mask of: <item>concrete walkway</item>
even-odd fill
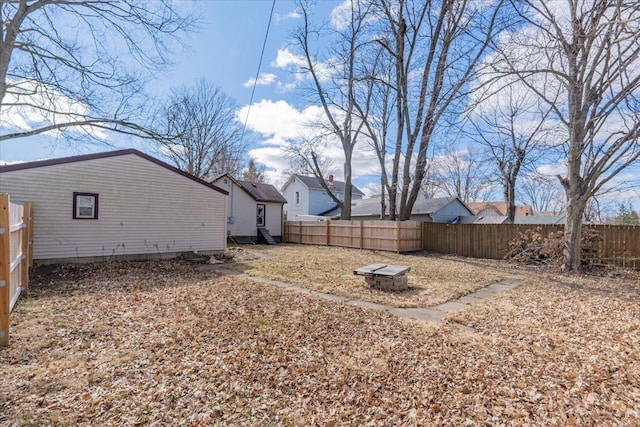
[[[447,313],[463,310],[468,304],[488,298],[494,295],[514,288],[521,284],[524,280],[514,279],[506,279],[479,289],[472,293],[444,303],[426,308],[401,308],[330,294],[312,290],[289,283],[246,274],[233,270],[225,268],[218,264],[214,264],[211,269],[221,274],[234,275],[281,288],[319,297],[326,300],[360,307],[366,309],[380,311],[386,311],[400,318],[409,318],[437,324],[441,323]],[[454,324],[463,329],[472,329],[462,325]]]

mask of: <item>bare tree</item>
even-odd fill
[[[505,8],[502,0],[489,4],[483,2],[448,0],[437,1],[399,0],[378,0],[382,26],[377,42],[386,50],[394,65],[393,79],[389,83],[395,90],[395,128],[394,154],[389,189],[390,213],[398,211],[398,220],[409,218],[427,171],[427,151],[434,136],[445,118],[454,113],[456,107],[468,92],[468,84],[489,48],[493,38],[508,22],[500,20]]]
[[[531,205],[535,216],[535,212],[550,212],[558,214],[564,211],[565,200],[563,192],[556,178],[552,177],[534,174],[523,177],[518,188],[518,197],[523,203]]]
[[[430,174],[431,185],[450,197],[457,197],[461,200],[466,203],[477,200],[480,193],[487,183],[487,178],[483,170],[483,167],[471,149],[466,149],[461,150],[449,146],[441,156],[432,158],[428,169],[433,169]]]
[[[364,1],[351,1],[350,16],[344,28],[338,29],[332,33],[336,40],[331,53],[331,58],[327,58],[327,62],[321,64],[311,43],[318,33],[311,28],[310,17],[310,4],[306,1],[300,1],[299,4],[303,20],[302,26],[295,36],[295,42],[302,52],[305,60],[304,71],[311,77],[314,95],[321,105],[326,119],[328,133],[339,140],[345,158],[343,171],[345,185],[343,199],[336,198],[321,172],[318,159],[319,155],[316,148],[308,145],[297,153],[307,156],[307,164],[323,188],[341,208],[341,219],[351,219],[352,183],[352,160],[355,146],[363,127],[363,121],[359,120],[356,107],[357,62],[360,46],[360,39],[371,5]]]
[[[141,113],[139,96],[146,81],[169,64],[168,57],[180,35],[193,26],[193,19],[182,15],[175,4],[168,0],[145,2],[129,0],[102,0],[80,1],[58,0],[18,0],[14,1],[0,1],[0,15],[2,19],[2,30],[0,34],[0,117],[2,124],[0,141],[56,131],[61,132],[72,129],[99,138],[105,130],[150,137],[156,136],[144,126],[145,117]]]
[[[581,269],[581,252],[580,245],[583,217],[588,201],[621,172],[638,161],[640,155],[640,3],[621,0],[566,0],[559,2],[548,2],[544,0],[530,0],[515,3],[521,16],[528,25],[521,31],[504,35],[498,61],[494,65],[495,69],[518,77],[519,81],[551,107],[554,115],[566,129],[567,141],[565,146],[567,173],[558,177],[565,191],[567,206],[567,220],[565,228],[565,249],[564,270],[577,271]],[[548,94],[561,91],[561,103]]]
[[[481,99],[470,114],[470,137],[485,148],[485,157],[495,165],[503,192],[504,199],[507,209],[506,214],[510,222],[514,222],[516,207],[516,185],[521,172],[531,171],[539,159],[558,143],[554,141],[553,124],[549,119],[551,108],[525,92],[511,85],[507,85],[488,96]]]
[[[157,114],[154,127],[157,133],[167,135],[158,142],[159,150],[166,154],[177,167],[195,176],[210,181],[224,172],[238,177],[244,166],[243,160],[246,149],[240,138],[242,129],[236,118],[236,103],[219,88],[201,78],[195,85],[173,89],[166,106]]]
[[[380,200],[380,219],[385,219],[387,214],[387,194],[389,194],[390,184],[388,180],[388,156],[390,136],[389,134],[393,125],[393,117],[395,100],[395,92],[390,84],[393,68],[393,64],[385,54],[383,49],[379,46],[370,53],[371,60],[364,60],[362,66],[363,74],[362,84],[363,88],[356,100],[355,105],[359,114],[359,118],[365,126],[364,132],[377,157],[380,168],[380,187],[381,191]],[[394,219],[397,213],[395,211],[389,215]]]
[[[335,165],[332,159],[327,158],[318,148],[326,145],[325,137],[332,137],[318,133],[312,138],[303,141],[284,150],[288,157],[293,167],[290,173],[299,173],[305,175],[311,175],[315,177],[323,188],[326,193],[333,201],[337,206],[342,207],[343,201],[332,190],[325,178],[330,175],[337,174],[338,169]]]
[[[250,159],[246,167],[243,172],[243,180],[253,182],[257,182],[264,183],[264,173],[265,169],[264,166],[257,166],[254,159]]]

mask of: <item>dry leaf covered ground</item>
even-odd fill
[[[451,318],[475,327],[477,334],[446,325],[437,326],[397,319],[389,314],[331,302],[236,277],[219,277],[210,269],[177,261],[157,262],[68,265],[36,270],[31,297],[22,300],[12,314],[11,347],[0,350],[0,424],[31,425],[149,425],[464,425],[639,425],[640,405],[640,290],[636,279],[569,278],[540,275],[519,288],[472,305]],[[350,251],[349,257],[360,257],[359,251]],[[499,273],[498,263],[490,269]]]
[[[248,274],[293,283],[313,290],[399,307],[430,307],[466,295],[478,289],[503,279],[517,277],[502,269],[496,268],[494,264],[468,262],[461,258],[448,258],[431,254],[417,253],[410,256],[388,252],[350,249],[337,247],[315,246],[287,244],[274,246],[258,246],[259,256],[252,257],[243,256],[243,252],[251,254],[255,250],[242,248],[235,250],[241,260],[228,266]],[[404,265],[412,267],[408,276],[409,290],[401,293],[389,293],[370,289],[362,276],[354,276],[353,270],[370,264],[385,264]]]

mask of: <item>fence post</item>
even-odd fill
[[[32,221],[32,203],[27,202],[23,204],[23,212],[22,223],[25,225],[21,232],[22,234],[21,240],[22,244],[21,252],[23,257],[21,263],[21,275],[22,273],[21,282],[22,292],[25,296],[29,294],[29,270],[31,259],[30,254],[31,240],[30,235],[32,235],[31,229],[33,224]]]
[[[401,230],[401,221],[397,221],[396,228],[396,252],[399,253],[400,253],[401,246],[400,242]]]
[[[10,248],[10,230],[9,207],[9,194],[0,194],[0,347],[7,347],[9,342],[9,326],[10,304],[10,265],[11,261]]]
[[[360,221],[360,242],[359,247],[360,249],[364,249],[364,237],[363,233],[364,231],[363,222],[365,221],[361,220]]]
[[[330,236],[330,220],[326,220],[328,221],[325,221],[326,229],[326,246],[329,246]]]

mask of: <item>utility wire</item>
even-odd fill
[[[258,79],[260,72],[266,45],[269,33],[274,11],[276,0],[273,0],[270,13],[265,35],[260,56],[258,67],[253,84],[248,108],[244,123],[240,141],[242,143],[245,135],[248,119],[253,101]]]

